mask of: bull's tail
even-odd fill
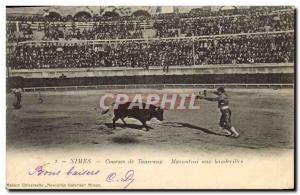
[[[108,113],[110,109],[112,109],[115,104],[115,102],[113,102],[108,109],[103,110],[101,113],[103,115]]]

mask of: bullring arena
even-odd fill
[[[184,9],[174,7],[128,8],[115,7],[97,9],[93,7],[78,8],[74,11],[69,8],[58,7],[28,8],[7,8],[7,132],[7,150],[29,151],[42,150],[86,150],[105,151],[109,149],[137,151],[143,148],[164,151],[179,151],[187,153],[201,152],[208,153],[238,153],[266,151],[270,154],[293,150],[294,144],[294,9],[290,7],[212,7],[192,7]],[[236,139],[224,136],[218,126],[220,114],[216,103],[198,100],[201,110],[165,110],[163,122],[153,119],[147,123],[153,128],[145,132],[139,121],[132,119],[125,119],[129,125],[125,126],[118,120],[116,129],[112,129],[112,111],[103,116],[97,108],[101,96],[107,93],[153,93],[157,94],[179,92],[196,93],[205,89],[215,90],[218,86],[224,86],[230,97],[230,107],[232,111],[232,123],[240,133],[240,137]],[[14,95],[10,90],[14,88],[22,88],[22,109],[14,109]],[[33,16],[28,14],[31,8]]]

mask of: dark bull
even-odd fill
[[[146,129],[148,131],[150,127],[146,125],[146,121],[148,121],[152,119],[152,118],[156,118],[161,121],[163,121],[163,114],[164,110],[154,105],[148,105],[144,103],[140,103],[140,105],[135,105],[130,107],[131,102],[125,102],[127,103],[120,104],[115,108],[114,109],[113,128],[114,130],[115,128],[115,122],[120,119],[123,121],[124,125],[127,125],[125,121],[124,122],[124,118],[128,117],[129,118],[134,118],[140,121]],[[108,109],[104,111],[101,113],[103,114],[107,113],[110,110]]]

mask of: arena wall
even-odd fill
[[[282,63],[278,64],[257,64],[225,65],[199,65],[191,67],[190,66],[186,67],[182,66],[178,67],[169,67],[168,72],[164,72],[161,67],[157,68],[150,67],[148,71],[143,68],[124,68],[120,67],[98,68],[82,68],[78,69],[74,68],[70,69],[66,68],[58,69],[31,69],[9,70],[9,77],[37,78],[55,78],[63,76],[68,78],[87,77],[105,77],[112,76],[110,77],[123,76],[135,76],[168,75],[190,75],[213,74],[245,74],[268,73],[277,74],[294,73],[294,65],[289,63]]]
[[[151,68],[150,70],[127,68],[115,68],[75,69],[63,69],[31,70],[16,70],[10,71],[7,84],[8,84],[7,89],[16,87],[31,88],[40,88],[67,87],[90,86],[139,86],[144,85],[144,87],[171,85],[183,85],[192,86],[204,84],[205,85],[229,85],[238,87],[241,86],[260,86],[271,87],[273,84],[277,86],[293,86],[294,80],[294,66],[291,64],[271,64],[267,65],[257,64],[255,65],[232,65],[216,66],[212,65],[208,66],[182,67],[170,67],[169,72],[163,72],[162,68]]]

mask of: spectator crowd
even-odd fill
[[[43,33],[42,40],[78,39],[81,40],[110,39],[131,39],[144,38],[143,33],[149,29],[155,31],[154,37],[160,38],[169,37],[185,37],[209,35],[249,33],[259,32],[285,31],[294,29],[294,11],[291,9],[276,9],[272,7],[265,9],[255,7],[247,9],[239,9],[220,11],[193,11],[186,14],[182,13],[160,14],[154,16],[144,17],[125,16],[119,17],[103,17],[95,16],[88,18],[80,18],[56,17],[52,18],[36,16],[34,17],[8,17],[7,28],[8,35],[6,41],[11,42],[30,40],[36,40],[37,36],[32,35],[39,31]],[[37,24],[37,28],[33,28],[33,24]]]
[[[8,17],[7,28],[7,42],[17,44],[14,48],[9,51],[8,58],[9,66],[14,69],[55,68],[82,68],[105,67],[141,67],[147,69],[151,66],[182,66],[220,64],[269,63],[294,62],[294,32],[289,32],[294,30],[294,12],[285,8],[280,9],[271,7],[267,9],[260,8],[238,9],[215,12],[195,10],[189,13],[181,14],[177,13],[163,14],[147,17],[135,17],[131,16],[102,18],[98,16],[76,20],[83,22],[82,27],[78,25],[74,18],[56,18],[51,20],[44,17]],[[23,41],[37,40],[35,32],[39,32],[42,41],[36,41],[32,43],[19,43]],[[145,30],[155,31],[152,37],[144,38]],[[36,22],[37,26],[33,27],[32,22]],[[77,41],[79,40],[94,40],[92,41]]]
[[[189,38],[181,39],[152,40],[148,42],[144,41],[104,42],[93,44],[85,43],[41,43],[37,45],[30,45],[22,44],[18,46],[14,52],[10,67],[14,69],[53,68],[81,68],[104,67],[141,67],[147,69],[149,65],[154,66],[185,66],[198,65],[221,64],[267,63],[273,63],[294,62],[294,56],[293,33],[283,33],[281,34],[247,36],[249,35],[204,39],[196,39],[194,40]]]

